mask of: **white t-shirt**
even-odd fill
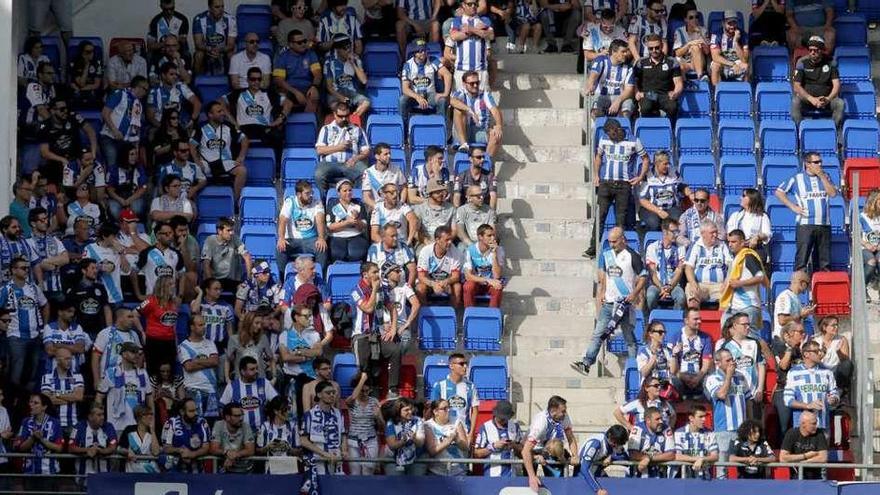
[[[389,164],[387,168],[383,171],[378,170],[374,164],[364,171],[362,179],[362,189],[363,193],[372,192],[375,200],[378,196],[382,188],[387,184],[397,184],[399,192],[405,189],[407,180],[400,168],[393,164]]]
[[[123,297],[120,277],[121,271],[121,263],[120,256],[113,248],[101,246],[97,243],[93,243],[86,246],[83,254],[88,257],[93,259],[97,262],[98,268],[98,275],[101,281],[107,290],[108,300],[111,304],[122,303]]]
[[[178,347],[178,351],[177,358],[181,365],[185,364],[187,361],[218,355],[218,351],[214,342],[206,338],[199,342],[194,342],[188,339],[182,342]],[[184,381],[184,388],[216,393],[217,385],[216,368],[209,368],[191,372],[184,369],[183,373]]]
[[[409,299],[415,295],[413,288],[407,283],[405,282],[392,289],[392,298],[396,308],[396,310],[398,325],[402,325],[407,321],[409,314]]]
[[[372,213],[370,221],[371,226],[375,225],[379,227],[380,231],[388,222],[396,222],[398,225],[398,239],[405,241],[408,239],[408,225],[406,217],[412,210],[409,205],[398,202],[396,208],[386,208],[384,201],[379,201],[376,205]]]
[[[288,222],[286,228],[288,238],[297,239],[309,239],[318,236],[317,225],[317,214],[324,214],[324,208],[320,201],[313,199],[311,204],[303,206],[296,196],[291,196],[285,199],[280,212],[280,216],[286,217]]]
[[[429,279],[438,281],[447,279],[452,273],[461,271],[461,255],[455,247],[450,245],[446,253],[442,257],[438,257],[434,249],[435,243],[431,243],[423,247],[419,253],[417,265],[417,269],[419,273],[425,273]]]
[[[238,89],[248,88],[247,74],[248,70],[253,67],[257,67],[261,70],[263,75],[269,75],[272,71],[272,63],[268,55],[261,52],[257,52],[253,60],[249,58],[245,50],[243,50],[231,56],[228,74],[231,76],[238,76]]]

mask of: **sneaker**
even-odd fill
[[[700,79],[698,80],[703,81],[709,81],[709,76],[706,74],[704,74],[698,78]]]
[[[396,399],[400,398],[399,394],[395,391],[389,391],[387,395],[385,400],[388,401],[396,400]]]
[[[559,51],[555,43],[548,43],[544,50],[544,53],[555,53]]]
[[[467,143],[463,143],[459,145],[458,150],[460,152],[468,153],[469,147]]]
[[[574,47],[570,44],[563,44],[560,50],[561,53],[574,53],[575,51]]]
[[[589,376],[590,366],[582,361],[571,362],[570,366],[573,370],[585,376]]]
[[[508,42],[506,45],[507,51],[509,53],[517,53],[517,47],[515,43]]]
[[[596,252],[595,248],[589,248],[582,253],[582,257],[587,258],[595,258],[596,254]]]

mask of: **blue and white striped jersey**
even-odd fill
[[[346,34],[352,42],[362,39],[361,24],[353,10],[350,6],[343,16],[339,17],[329,8],[320,18],[318,25],[317,38],[320,43],[326,43],[331,42],[334,35],[339,33]]]
[[[57,320],[47,324],[43,329],[43,335],[42,340],[43,346],[50,344],[75,345],[82,343],[84,346],[84,353],[74,353],[72,357],[72,362],[71,369],[78,370],[86,361],[86,356],[89,354],[92,343],[91,339],[78,323],[72,321],[66,330],[60,328]],[[49,373],[55,369],[55,360],[53,356],[48,356],[44,372]]]
[[[664,428],[661,432],[657,433],[652,431],[643,423],[638,423],[631,430],[627,447],[629,451],[640,452],[644,454],[659,454],[667,452],[674,451],[675,447],[672,430],[668,428]],[[666,466],[652,464],[645,473],[639,474],[635,472],[634,477],[652,478],[665,477],[665,473],[669,470]]]
[[[247,383],[243,382],[240,378],[236,378],[227,384],[220,398],[220,404],[223,405],[233,402],[237,402],[241,404],[245,419],[252,428],[259,428],[264,421],[263,412],[264,406],[278,395],[273,385],[264,378],[256,378],[255,382]]]
[[[714,432],[705,428],[695,431],[691,431],[690,425],[686,424],[674,432],[674,440],[676,453],[694,457],[705,457],[713,453],[717,453],[719,449]],[[698,472],[694,472],[692,467],[688,466],[684,468],[687,477],[696,477],[706,479],[711,479],[712,468],[707,466]]]
[[[704,332],[700,331],[693,337],[688,336],[685,329],[682,329],[679,340],[677,342],[682,347],[678,357],[680,365],[679,372],[686,374],[696,374],[700,371],[703,361],[707,359],[711,360],[713,350],[711,337]]]
[[[342,129],[335,121],[322,127],[319,132],[315,146],[327,146],[339,144],[348,141],[353,141],[352,148],[324,155],[319,157],[319,160],[334,163],[343,163],[359,152],[369,148],[369,143],[365,134],[360,128],[354,125],[349,125]]]
[[[626,62],[620,64],[614,65],[611,60],[607,55],[602,55],[594,59],[590,67],[591,72],[598,73],[594,94],[616,96],[621,94],[625,87],[634,85],[634,73],[633,66]]]
[[[454,382],[448,377],[433,384],[431,394],[431,400],[436,401],[441,399],[449,401],[449,418],[450,422],[461,421],[464,425],[466,430],[470,431],[471,427],[470,418],[472,408],[478,407],[480,403],[477,390],[474,384],[465,378],[457,383]]]
[[[36,251],[34,251],[27,239],[20,237],[15,240],[10,240],[4,235],[0,235],[0,283],[8,283],[11,279],[11,265],[13,260],[20,257],[29,261],[32,268],[40,262],[40,258]],[[29,270],[29,279],[33,281],[33,271]]]
[[[429,55],[425,63],[419,64],[413,57],[406,61],[401,70],[401,77],[402,81],[409,81],[411,90],[429,100],[436,95],[436,84],[438,80],[438,72],[440,68],[440,61],[437,57]]]
[[[728,271],[733,261],[733,258],[726,244],[720,241],[716,241],[715,245],[711,247],[706,247],[701,237],[691,247],[686,258],[685,263],[693,268],[696,280],[701,283],[707,282],[714,283],[721,283],[726,279]]]
[[[0,288],[0,306],[10,311],[11,320],[6,333],[7,337],[30,339],[38,337],[44,323],[42,317],[41,308],[47,304],[47,300],[41,289],[32,283],[26,282],[22,287],[13,282],[8,282]]]
[[[652,350],[649,345],[640,346],[637,355],[637,366],[640,369],[648,363],[652,354],[656,356],[656,363],[651,371],[650,376],[661,381],[670,381],[672,377],[671,366],[675,358],[671,344],[661,344],[657,350]],[[640,377],[640,383],[644,381],[645,377]]]
[[[222,301],[210,302],[203,301],[200,308],[200,315],[204,318],[206,326],[205,338],[214,342],[223,342],[228,337],[227,332],[227,325],[234,321],[234,312],[232,307],[227,303]]]
[[[403,9],[411,20],[418,21],[425,21],[431,18],[433,11],[433,2],[430,0],[397,0],[396,5],[398,9]]]
[[[741,342],[731,339],[717,341],[715,346],[716,350],[727,349],[731,354],[736,363],[737,369],[745,374],[749,379],[751,386],[751,392],[754,394],[759,384],[758,381],[759,375],[758,368],[765,365],[759,342],[751,337],[745,337]]]
[[[167,110],[173,110],[179,112],[183,110],[183,102],[188,100],[194,96],[193,91],[184,82],[178,81],[173,86],[168,87],[163,84],[154,87],[149,91],[147,99],[147,107],[152,108],[155,112],[155,118],[161,122],[163,112]]]
[[[123,136],[125,141],[135,143],[139,142],[141,130],[143,126],[144,112],[143,106],[141,102],[131,90],[127,88],[118,90],[110,94],[107,98],[104,106],[110,110],[110,120],[114,128],[120,132]],[[113,135],[105,122],[100,134],[113,139]]]
[[[650,34],[657,34],[664,40],[666,39],[667,25],[665,17],[660,17],[660,22],[656,23],[649,21],[646,15],[636,15],[630,22],[628,30],[628,35],[636,37],[638,46],[640,52],[638,58],[647,57],[649,54],[646,47],[645,37]]]
[[[644,423],[644,413],[647,407],[652,407],[656,408],[660,411],[663,423],[669,426],[673,410],[671,405],[662,398],[652,400],[647,398],[645,405],[637,399],[628,402],[618,407],[620,412],[627,416],[632,415],[635,419],[634,424]]]
[[[60,239],[51,235],[42,235],[35,232],[27,241],[31,249],[39,258],[40,262],[66,252],[66,249]],[[43,285],[41,288],[46,292],[63,292],[63,288],[61,284],[61,278],[60,267],[57,267],[53,270],[49,270],[43,269]]]
[[[108,421],[96,429],[92,429],[87,420],[84,419],[77,424],[71,434],[70,442],[78,447],[85,448],[96,446],[103,449],[117,444],[117,433],[114,427]],[[108,459],[94,458],[82,458],[78,460],[78,474],[87,474],[105,472],[109,472],[111,467]]]
[[[499,451],[495,450],[493,446],[494,442],[501,440],[509,440],[512,444],[517,444],[522,442],[524,438],[523,434],[518,423],[512,419],[508,421],[507,427],[500,427],[496,425],[494,419],[491,419],[482,424],[474,448],[490,449],[489,459],[496,460],[508,460],[515,459],[512,449],[506,449]],[[503,465],[489,465],[484,468],[484,476],[495,477],[506,477],[516,475],[518,466],[514,466],[509,464]]]
[[[484,129],[488,128],[491,117],[491,110],[497,107],[497,104],[489,91],[481,91],[475,96],[462,89],[463,90],[456,90],[451,97],[464,103],[472,112],[475,118],[475,123],[473,116],[469,121],[469,125],[474,125],[480,129]]]
[[[673,173],[663,176],[659,176],[653,173],[647,176],[647,178],[639,194],[639,199],[645,199],[654,205],[664,210],[671,208],[680,204],[683,198],[683,185],[678,175]]]
[[[710,43],[711,48],[720,50],[723,57],[729,61],[737,61],[739,58],[736,52],[736,46],[747,49],[748,45],[748,35],[744,32],[740,31],[740,35],[739,39],[735,41],[733,36],[729,36],[726,31],[722,29],[720,33],[712,33]]]
[[[825,404],[821,410],[816,411],[819,428],[827,430],[830,426],[828,397],[832,396],[839,397],[839,393],[833,372],[821,364],[808,368],[803,364],[797,364],[788,371],[784,393],[784,404],[790,408],[793,401],[808,403],[819,400]],[[803,409],[793,409],[793,424],[798,425]]]
[[[828,195],[822,182],[819,177],[802,172],[793,176],[777,188],[787,195],[793,193],[797,204],[806,211],[806,215],[796,215],[796,221],[797,225],[829,225],[829,206]]]
[[[41,381],[41,392],[51,397],[73,393],[78,388],[83,388],[84,384],[82,374],[69,372],[64,376],[56,369],[51,372],[43,375]],[[57,406],[58,418],[62,427],[72,427],[76,425],[78,420],[77,413],[77,403],[65,403]]]
[[[725,380],[724,372],[716,369],[713,373],[707,376],[704,385],[706,397],[713,403],[713,426],[715,432],[726,431],[736,431],[746,418],[746,401],[752,398],[751,385],[747,375],[738,370],[735,371],[725,399],[720,399],[715,395],[721,388]]]
[[[455,71],[466,71],[470,70],[481,71],[488,69],[488,50],[490,41],[475,35],[470,35],[463,40],[454,42],[456,57]],[[492,22],[488,17],[482,16],[468,16],[465,15],[453,18],[451,29],[451,33],[461,31],[462,27],[467,26],[477,28],[486,27],[491,30],[492,28]]]
[[[205,43],[209,46],[223,46],[228,38],[235,38],[238,36],[237,27],[237,21],[236,17],[224,11],[220,19],[215,19],[210,15],[209,11],[205,11],[193,17],[192,26],[192,30],[193,36],[198,35],[204,35]]]
[[[640,167],[637,163],[637,158],[648,156],[640,140],[628,134],[622,141],[615,142],[606,136],[601,137],[598,144],[598,149],[601,159],[599,178],[603,181],[627,181],[639,174]]]
[[[44,439],[59,446],[63,444],[63,438],[61,428],[57,419],[45,414],[41,421],[37,421],[33,415],[24,419],[15,442],[19,444],[29,439],[34,431],[41,431]],[[43,455],[49,453],[48,449],[39,442],[34,442],[30,452],[33,456],[24,459],[23,474],[55,474],[59,471],[58,460],[54,458],[48,458]]]
[[[627,41],[627,33],[620,25],[614,25],[611,33],[606,33],[601,30],[599,24],[592,24],[583,33],[582,49],[597,52],[604,50],[608,50],[612,41],[617,39]]]

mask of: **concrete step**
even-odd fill
[[[503,45],[501,49],[497,51],[499,55],[504,52],[503,56],[499,57],[498,64],[499,71],[509,72],[513,73],[533,71],[538,68],[544,74],[565,74],[574,73],[576,68],[576,57],[572,54],[549,53],[543,54],[534,53],[520,54],[515,54],[507,53]]]
[[[558,260],[538,259],[530,260],[525,259],[521,260],[508,260],[508,266],[504,273],[509,273],[513,276],[569,276],[586,278],[591,281],[595,274],[595,262],[589,262],[592,260]]]
[[[528,201],[521,199],[499,198],[497,205],[497,211],[499,215],[509,213],[518,218],[556,219],[587,220],[586,200],[551,199],[532,199]]]
[[[543,90],[551,89],[558,90],[580,90],[583,84],[583,76],[573,73],[558,74],[544,73],[539,74],[504,72],[500,72],[497,78],[497,84],[500,90],[534,90],[538,89]]]
[[[554,395],[560,395],[567,400],[568,414],[574,430],[578,432],[587,431],[593,433],[599,433],[616,423],[613,416],[614,407],[620,404],[609,401],[601,403],[589,402],[583,403],[573,402],[569,390],[555,390],[547,389],[539,392],[535,390],[527,400],[516,402],[517,419],[524,422],[524,424],[529,424],[529,417],[539,413],[546,409],[549,398]]]
[[[524,259],[541,260],[549,259],[554,260],[586,260],[581,255],[587,246],[586,240],[570,239],[548,240],[533,240],[529,242],[517,238],[511,239],[505,238],[503,242],[505,253],[508,259],[520,260]]]
[[[579,108],[580,96],[580,91],[577,89],[539,89],[519,90],[514,89],[510,90],[500,90],[491,92],[501,107],[512,108]]]
[[[586,201],[590,195],[589,186],[583,183],[575,182],[548,182],[502,181],[499,185],[499,195],[506,198],[513,199],[568,199]]]
[[[505,334],[513,333],[514,341],[523,338],[544,338],[548,343],[548,349],[558,348],[558,346],[549,344],[550,339],[585,339],[591,333],[582,319],[568,318],[559,318],[554,315],[518,315],[510,314],[505,316],[504,325]]]
[[[495,163],[496,177],[501,181],[514,180],[524,182],[539,182],[551,180],[560,182],[585,183],[585,163],[559,162],[521,162],[510,160],[500,160]]]
[[[546,335],[545,327],[545,335],[528,337],[519,335],[512,339],[505,339],[502,344],[502,352],[523,357],[532,358],[536,361],[541,361],[549,358],[566,360],[570,362],[581,356],[587,343],[586,329],[581,329],[582,336],[572,336],[566,337]],[[531,370],[527,369],[521,371],[524,376],[532,376]]]
[[[504,126],[581,126],[583,122],[583,111],[576,108],[568,109],[546,108],[502,108],[502,115]]]
[[[524,127],[517,125],[512,125],[503,127],[503,140],[504,146],[511,145],[567,146],[580,143],[581,131],[578,127],[572,126],[565,127],[561,126],[530,126]],[[550,161],[548,160],[531,160],[534,161]],[[499,156],[499,160],[504,159]]]
[[[558,317],[593,317],[595,310],[592,300],[591,289],[590,294],[579,297],[557,297],[526,295],[505,292],[502,307],[503,314],[526,315],[554,315]]]
[[[592,289],[585,278],[572,276],[521,276],[512,278],[507,284],[505,288],[505,296],[509,295],[527,295],[539,297],[552,297],[559,298],[578,297],[583,295],[584,291]]]
[[[501,147],[500,151],[497,155],[499,159],[523,162],[562,162],[585,163],[587,158],[587,148],[582,146],[560,145],[546,145],[542,144],[538,145],[529,144],[523,145],[504,143]]]
[[[505,214],[498,217],[498,224],[501,228],[502,235],[505,239],[509,236],[522,239],[545,239],[549,240],[572,239],[588,240],[592,232],[592,223],[586,220],[546,220],[540,219],[518,218]]]

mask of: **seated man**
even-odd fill
[[[845,103],[839,96],[841,87],[838,69],[835,63],[825,55],[826,44],[822,37],[812,36],[807,43],[809,55],[798,60],[796,64],[792,84],[793,92],[791,110],[792,120],[799,126],[804,110],[828,112],[830,110],[836,126],[840,127],[844,115]]]
[[[432,294],[449,297],[449,305],[457,308],[461,306],[462,298],[462,289],[460,280],[461,264],[461,254],[452,244],[452,236],[451,229],[446,226],[439,226],[434,233],[434,242],[423,247],[418,256],[418,282],[416,286],[416,292],[422,305],[427,304],[428,296]]]
[[[476,306],[476,295],[490,295],[489,307],[500,308],[504,284],[503,269],[505,262],[503,248],[498,245],[494,226],[483,224],[478,229],[476,241],[468,246],[464,253],[464,269],[466,281],[463,288],[464,298],[464,307]]]
[[[139,76],[147,79],[148,73],[147,62],[141,55],[136,53],[134,44],[129,42],[120,44],[118,53],[109,60],[107,68],[107,86],[112,90],[124,89],[129,87],[134,77]]]
[[[711,54],[710,72],[712,85],[716,86],[722,81],[743,81],[748,77],[749,69],[749,53],[748,36],[738,27],[738,18],[735,11],[727,9],[724,13],[724,23],[720,33],[712,33],[710,46]]]
[[[667,11],[662,0],[646,0],[644,12],[632,16],[628,29],[628,42],[632,55],[637,60],[646,57],[650,55],[647,45],[647,36],[652,35],[659,35],[661,51],[664,55],[668,53],[668,48],[666,39],[667,29],[666,15]]]
[[[161,50],[157,52],[151,61],[149,72],[149,80],[152,85],[159,84],[159,69],[166,63],[172,63],[178,68],[178,78],[184,83],[189,85],[192,81],[192,64],[187,52],[180,51],[182,42],[178,40],[178,37],[172,34],[167,34],[163,39],[161,46]]]
[[[606,115],[611,116],[621,116],[628,119],[636,106],[633,97],[635,93],[633,65],[628,62],[630,52],[626,42],[619,40],[613,40],[610,45],[608,53],[594,58],[590,67],[590,72],[587,78],[586,89],[587,93],[593,97],[592,114],[594,118]]]
[[[288,116],[291,112],[293,104],[290,99],[284,99],[272,89],[265,90],[260,87],[265,78],[260,68],[254,67],[247,70],[247,85],[245,89],[235,89],[220,100],[228,106],[229,114],[235,123],[237,128],[249,138],[258,140],[279,152],[284,145],[284,126]]]
[[[287,37],[288,48],[278,53],[274,60],[273,81],[278,91],[286,94],[287,98],[291,100],[296,108],[307,113],[315,113],[318,107],[322,74],[322,69],[318,57],[313,50],[308,48],[309,39],[299,30],[294,29],[290,31]]]
[[[242,189],[247,181],[247,170],[244,162],[250,143],[248,137],[225,122],[226,112],[224,105],[219,100],[207,104],[207,113],[208,121],[196,129],[190,141],[192,155],[196,163],[203,169],[209,169],[211,173],[210,182],[231,177],[233,181],[235,207],[237,211]]]
[[[836,34],[833,24],[834,18],[834,2],[830,0],[791,0],[785,3],[785,14],[788,26],[786,34],[788,47],[792,52],[803,45],[804,40],[816,36],[823,37],[827,43],[827,53],[833,53]]]
[[[461,78],[465,89],[453,92],[450,103],[454,110],[453,121],[456,135],[460,144],[460,150],[466,150],[471,143],[487,143],[487,151],[491,158],[500,147],[502,135],[502,114],[488,88],[481,90],[480,85],[480,78],[476,71],[466,71]]]
[[[647,407],[644,413],[644,422],[635,426],[630,434],[628,447],[630,458],[639,463],[632,468],[632,476],[642,478],[659,478],[666,477],[666,469],[659,463],[675,460],[676,454],[675,443],[672,431],[664,424],[661,411],[655,407]]]
[[[333,38],[333,49],[334,55],[326,58],[323,69],[329,105],[332,109],[336,103],[344,102],[355,108],[353,115],[360,117],[368,111],[371,103],[365,94],[365,87],[367,83],[367,76],[360,58],[357,54],[351,51],[351,39],[343,34],[335,34]]]
[[[315,261],[323,267],[327,267],[327,259],[328,251],[324,205],[314,198],[312,186],[308,181],[300,180],[295,184],[295,195],[284,200],[279,216],[277,228],[277,259],[279,271],[284,271],[289,257],[301,254],[311,254],[315,257]]]
[[[678,100],[684,89],[682,70],[675,58],[665,56],[662,51],[663,42],[659,35],[652,34],[645,37],[645,42],[649,55],[635,63],[636,98],[641,116],[646,117],[653,117],[660,116],[661,109],[672,121],[676,117],[678,109]]]
[[[159,51],[162,47],[162,42],[166,40],[170,35],[176,38],[181,38],[181,52],[188,52],[187,39],[189,32],[189,19],[184,15],[176,10],[175,0],[159,0],[160,12],[151,19],[146,37],[148,51],[152,54]]]
[[[262,89],[268,89],[272,71],[272,61],[270,57],[259,50],[259,36],[252,32],[245,35],[245,48],[231,57],[229,71],[229,81],[231,89],[238,89],[243,90],[249,88],[248,78],[251,69],[256,68],[260,69],[261,79],[259,86]]]
[[[673,51],[679,62],[682,74],[686,74],[693,71],[699,80],[709,80],[706,71],[706,62],[710,53],[708,40],[706,34],[699,21],[697,8],[690,8],[687,12],[685,19],[685,25],[677,29],[674,34]]]
[[[164,112],[178,112],[181,127],[189,127],[197,124],[202,105],[200,100],[187,85],[179,80],[179,68],[171,62],[166,62],[159,69],[159,82],[149,91],[146,110],[146,118],[153,128],[161,128],[162,117]],[[183,114],[191,116],[191,122],[184,122]]]
[[[619,40],[627,44],[627,33],[617,22],[615,12],[611,9],[604,9],[600,11],[600,18],[597,24],[590,25],[584,32],[582,46],[585,63],[589,63],[601,56],[606,56],[610,54],[610,46],[614,41]]]
[[[456,229],[456,234],[462,248],[469,246],[477,241],[479,228],[485,224],[494,226],[496,222],[496,216],[495,209],[484,203],[482,190],[479,185],[471,185],[466,190],[466,202],[457,208],[455,217]]]
[[[437,57],[428,55],[427,44],[423,39],[418,39],[414,42],[416,49],[411,58],[405,62],[401,72],[401,85],[402,93],[399,103],[400,114],[406,124],[410,113],[446,115],[449,98],[452,87],[452,75],[446,67],[442,65]],[[438,91],[438,83],[442,83],[442,91]]]
[[[315,178],[317,186],[321,192],[321,197],[325,197],[328,190],[332,183],[343,177],[348,179],[355,185],[359,185],[364,172],[368,167],[367,160],[370,153],[370,146],[365,133],[358,127],[350,124],[349,119],[351,111],[348,102],[339,101],[334,111],[334,121],[323,126],[318,135],[316,145],[316,151],[319,158],[319,163],[315,171]]]
[[[208,0],[208,10],[194,16],[192,23],[193,40],[195,45],[194,68],[195,74],[226,75],[228,58],[235,50],[237,34],[237,24],[235,16],[225,12],[224,0]]]
[[[686,293],[688,307],[700,308],[701,303],[720,300],[728,271],[732,263],[733,259],[727,246],[718,239],[719,230],[715,223],[708,219],[702,221],[700,225],[700,239],[692,245],[685,261],[685,273],[687,278]]]
[[[673,309],[682,309],[685,305],[685,293],[681,286],[682,278],[684,274],[684,261],[686,249],[677,245],[676,239],[679,229],[679,222],[671,218],[666,218],[661,222],[662,238],[648,245],[645,254],[645,262],[649,275],[649,285],[647,289],[645,312],[650,313],[659,303],[672,304]]]

